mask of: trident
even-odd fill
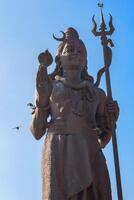
[[[94,18],[94,15],[92,19],[93,25],[92,33],[96,36],[100,36],[101,38],[101,43],[103,48],[104,62],[105,75],[106,79],[107,94],[108,98],[112,100],[112,93],[110,77],[109,68],[111,64],[112,58],[112,51],[110,47],[113,47],[114,45],[111,39],[108,39],[107,36],[111,36],[113,33],[115,29],[112,22],[112,17],[110,14],[110,18],[109,25],[110,29],[108,32],[106,26],[104,19],[102,8],[103,8],[103,3],[98,3],[99,8],[100,6],[101,14],[101,20],[99,32],[97,30],[97,25]],[[122,189],[120,171],[119,161],[118,150],[116,134],[116,125],[115,127],[112,121],[111,123],[113,128],[112,129],[112,143],[113,147],[114,161],[116,178],[117,190],[118,196],[118,200],[123,200]]]

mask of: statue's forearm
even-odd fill
[[[45,133],[47,126],[47,119],[48,113],[47,109],[46,111],[40,109],[36,107],[35,111],[32,117],[32,121],[30,127],[30,129],[32,133],[35,138],[35,139],[39,140]]]
[[[45,67],[41,67],[38,71],[37,74],[36,87],[37,91],[36,96],[36,108],[33,114],[32,121],[30,128],[33,135],[37,140],[41,138],[45,133],[47,126],[47,120],[49,109],[49,99],[51,92],[52,87],[51,86],[51,82],[48,80],[48,76],[47,71]]]

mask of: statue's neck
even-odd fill
[[[70,69],[72,70],[66,69],[68,70],[63,70],[63,74],[64,78],[68,81],[66,82],[69,82],[73,84],[77,84],[81,82],[81,71],[79,70],[74,70]]]

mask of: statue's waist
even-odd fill
[[[83,135],[83,133],[87,134],[92,133],[96,135],[100,134],[99,133],[99,129],[96,128],[98,127],[93,127],[89,124],[85,122],[82,120],[75,121],[67,120],[57,120],[50,123],[50,125],[48,129],[48,133],[59,134],[77,134],[82,133]]]

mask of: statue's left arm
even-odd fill
[[[113,129],[115,128],[117,119],[118,119],[119,113],[119,107],[117,101],[110,100],[106,95],[104,91],[102,89],[98,89],[99,95],[99,103],[96,115],[96,118],[98,126],[99,127],[101,132],[98,139],[100,144],[101,148],[104,148],[109,142],[111,138]]]

